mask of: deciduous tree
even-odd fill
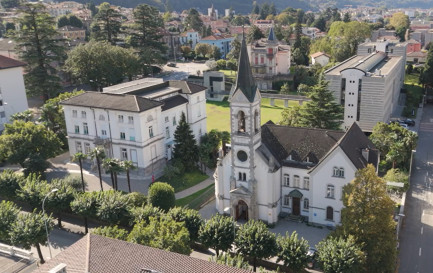
[[[216,252],[217,258],[221,251],[227,251],[231,246],[234,241],[236,231],[235,228],[235,224],[233,218],[217,214],[209,220],[205,222],[205,224],[200,227],[199,234],[199,241],[207,247],[213,248]]]
[[[366,255],[366,272],[377,273],[395,272],[397,244],[395,233],[395,222],[393,218],[395,204],[386,192],[386,185],[384,181],[376,175],[376,171],[373,165],[369,165],[365,168],[357,171],[354,180],[343,188],[343,203],[345,207],[342,210],[342,216],[341,220],[342,224],[336,234],[353,235],[357,244],[362,246],[362,250]]]
[[[294,272],[301,272],[307,266],[308,258],[307,254],[309,247],[308,242],[304,238],[298,239],[298,235],[295,230],[290,236],[287,231],[285,236],[279,235],[277,239],[278,253],[277,252],[278,261],[283,261],[284,265],[290,269]]]
[[[99,197],[97,201],[97,215],[99,219],[108,223],[111,224],[128,223],[130,218],[129,207],[129,202],[128,197],[119,191],[110,190],[108,191],[100,192]]]
[[[110,238],[127,241],[128,236],[129,232],[126,229],[120,228],[116,225],[114,226],[109,226],[99,227],[93,230],[92,229],[92,233]]]
[[[13,202],[4,200],[0,202],[0,241],[5,242],[11,244],[10,240],[9,231],[12,225],[16,220],[20,210]]]
[[[11,37],[16,43],[16,48],[21,60],[27,63],[24,76],[27,94],[31,96],[43,96],[45,100],[56,95],[61,90],[60,79],[57,75],[57,70],[56,66],[64,59],[64,47],[61,42],[60,35],[54,27],[55,25],[54,18],[48,14],[44,5],[40,4],[26,3],[20,7],[21,16],[19,16],[15,23],[21,26],[19,30],[11,32]]]
[[[197,210],[189,209],[188,208],[174,207],[168,212],[168,215],[172,217],[176,222],[184,222],[185,226],[188,230],[190,237],[191,242],[195,242],[198,239],[200,227],[202,226],[204,222]]]
[[[420,75],[420,83],[422,83],[424,87],[426,86],[433,87],[433,46],[430,46],[428,52],[426,62],[424,65],[424,66]]]
[[[61,228],[62,226],[62,213],[70,211],[70,204],[74,199],[74,195],[76,191],[70,185],[66,183],[61,179],[54,179],[50,182],[51,188],[55,188],[59,190],[53,194],[49,195],[47,202],[47,208],[51,211],[57,214],[58,227]]]
[[[249,28],[249,30],[247,34],[246,39],[247,43],[252,43],[252,42],[260,39],[265,37],[261,30],[257,26],[253,25]]]
[[[239,229],[236,236],[235,243],[237,250],[237,252],[249,257],[253,258],[253,264],[254,272],[256,271],[257,263],[257,259],[265,259],[274,256],[277,252],[276,239],[275,234],[269,231],[267,227],[263,222],[250,219],[247,223],[243,224]]]
[[[85,234],[89,233],[88,232],[88,218],[96,216],[97,210],[96,206],[97,200],[97,196],[92,192],[83,192],[85,193],[76,194],[74,195],[74,199],[70,204],[71,210],[76,214],[82,217],[83,217],[84,221],[85,229]]]

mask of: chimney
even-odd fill
[[[370,150],[367,148],[363,149],[362,150],[362,155],[367,162],[369,161],[369,154]]]

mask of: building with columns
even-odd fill
[[[353,179],[357,170],[365,167],[369,164],[378,165],[378,153],[370,141],[355,122],[346,132],[321,129],[291,127],[276,125],[270,121],[261,126],[261,95],[252,75],[245,39],[242,43],[236,85],[230,95],[231,150],[218,161],[215,179],[216,208],[220,214],[229,214],[237,220],[259,219],[269,223],[276,223],[281,216],[290,215],[306,219],[310,222],[330,226],[336,226],[341,222],[342,196],[342,188]]]

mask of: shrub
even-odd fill
[[[93,230],[92,233],[110,238],[126,241],[128,236],[128,231],[124,229],[120,228],[116,225],[115,226],[111,226],[99,227]]]
[[[168,213],[168,215],[172,217],[172,219],[176,221],[177,222],[184,222],[187,229],[188,229],[190,236],[190,238],[192,242],[198,240],[198,236],[200,227],[202,226],[204,222],[197,210],[178,207],[176,207],[171,209]]]
[[[73,188],[77,191],[82,191],[82,182],[80,176],[74,175],[69,175],[67,176],[66,176],[62,179],[61,179],[63,183],[70,185]],[[85,184],[85,187],[87,187],[87,184],[84,180]]]
[[[160,182],[154,182],[149,189],[148,198],[148,200],[149,204],[155,207],[159,207],[161,209],[166,212],[175,205],[175,197],[174,188],[170,185],[166,183]]]
[[[134,224],[134,223],[143,222],[149,223],[150,217],[154,217],[157,218],[163,215],[164,213],[160,208],[154,207],[150,205],[145,205],[147,206],[139,207],[134,207],[130,209],[131,218],[130,225],[131,226],[135,225]]]
[[[127,194],[127,196],[129,199],[128,203],[133,207],[141,207],[147,204],[147,196],[139,192],[134,192]]]
[[[11,170],[4,170],[0,175],[0,195],[5,198],[15,198],[17,194],[17,191],[20,187],[20,183],[24,182],[24,178],[22,175],[15,173]]]
[[[110,224],[116,224],[123,223],[128,224],[130,216],[129,211],[129,204],[127,195],[122,194],[120,191],[109,190],[109,191],[100,192],[100,195],[97,201],[98,206],[97,209],[97,215],[99,219],[106,222]]]

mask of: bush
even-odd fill
[[[11,170],[4,170],[0,175],[0,195],[5,198],[12,198],[10,199],[16,198],[17,192],[17,191],[20,187],[20,182],[21,184],[23,180],[24,182],[24,177],[22,175],[15,173]]]
[[[409,188],[409,177],[408,173],[401,170],[397,168],[393,168],[389,170],[388,170],[385,176],[383,177],[385,181],[400,182],[404,183],[404,187],[402,188],[397,188],[397,191],[402,192],[406,192]],[[390,186],[390,188],[394,189],[395,187]]]
[[[137,192],[133,192],[128,194],[127,195],[129,199],[128,203],[133,207],[141,207],[147,204],[147,196],[141,193]]]
[[[117,224],[122,223],[126,224],[129,223],[130,214],[129,213],[129,204],[127,195],[122,194],[120,191],[109,190],[109,191],[100,192],[100,195],[97,201],[97,215],[99,219],[106,222],[110,224]]]
[[[92,233],[110,238],[126,241],[128,236],[128,231],[124,229],[120,228],[116,225],[115,226],[111,226],[99,227],[93,230]]]
[[[190,235],[190,238],[191,242],[198,240],[198,236],[200,227],[201,227],[204,222],[197,210],[178,207],[176,207],[171,209],[168,213],[168,215],[172,217],[172,219],[176,221],[177,222],[184,222],[185,226],[188,230]]]
[[[151,217],[157,218],[163,215],[164,213],[160,208],[154,207],[150,205],[145,205],[147,206],[139,207],[135,207],[131,208],[130,212],[131,216],[130,226],[133,226],[135,222],[136,223],[144,221],[144,222],[149,223]]]
[[[219,70],[227,69],[226,68],[227,64],[226,60],[222,59],[221,59],[217,61],[216,62],[218,71]]]
[[[166,183],[160,182],[154,182],[149,189],[148,196],[148,200],[149,204],[155,207],[159,207],[161,209],[166,212],[175,205],[175,197],[174,188],[170,185]]]
[[[69,185],[77,191],[82,191],[82,184],[81,177],[76,175],[69,175],[60,180],[64,183]],[[87,189],[87,184],[85,180],[85,186]]]

